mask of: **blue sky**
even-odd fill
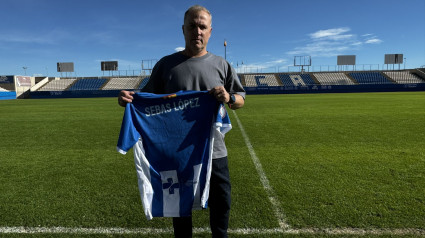
[[[382,69],[385,54],[403,54],[405,61],[401,68],[414,68],[425,65],[425,0],[294,0],[256,1],[216,0],[212,1],[172,0],[143,1],[139,0],[75,0],[71,1],[59,0],[1,0],[0,4],[2,11],[0,25],[0,75],[36,75],[61,76],[56,70],[56,62],[74,62],[75,76],[100,76],[109,74],[100,70],[100,61],[117,61],[122,74],[126,71],[141,70],[141,60],[157,59],[175,52],[185,45],[181,27],[185,10],[191,5],[199,4],[208,8],[213,16],[213,31],[207,50],[219,56],[225,57],[223,42],[227,41],[226,59],[240,72],[285,71],[293,69],[294,56],[311,56],[313,70],[335,68],[337,61],[337,55],[356,55],[356,69],[372,67]]]

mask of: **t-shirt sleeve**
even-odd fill
[[[241,82],[235,70],[231,65],[227,63],[228,65],[228,69],[227,78],[225,83],[225,87],[227,91],[231,93],[235,93],[241,96],[245,99],[245,94],[246,96],[245,90],[243,87]]]

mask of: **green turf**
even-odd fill
[[[380,93],[350,94],[254,96],[248,97],[247,106],[242,110],[238,114],[247,131],[247,133],[271,183],[279,197],[289,223],[295,227],[362,227],[421,228],[425,227],[425,143],[425,92],[416,93]]]
[[[245,107],[237,112],[283,210],[288,224],[294,228],[414,228],[425,228],[425,101],[425,92],[403,93],[325,94],[291,95],[248,95]],[[0,102],[0,227],[26,226],[31,227],[78,227],[171,228],[170,219],[156,218],[146,222],[138,193],[136,176],[131,152],[124,156],[115,151],[123,110],[116,102],[116,98],[83,99],[9,100]],[[230,229],[271,229],[279,226],[272,207],[262,186],[233,114],[230,114],[234,128],[226,137],[229,153],[229,162],[232,184],[232,207]],[[208,211],[199,211],[194,213],[194,227],[208,228]],[[269,234],[259,237],[275,237]],[[89,237],[104,237],[96,235]]]

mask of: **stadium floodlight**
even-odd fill
[[[103,73],[104,76],[104,72],[107,71],[109,72],[109,75],[111,75],[111,71],[113,76],[113,71],[118,71],[118,61],[101,61],[101,70]]]
[[[384,64],[386,64],[388,70],[388,65],[393,65],[393,71],[394,69],[394,65],[397,64],[399,65],[399,70],[400,68],[400,64],[403,64],[403,54],[385,54],[384,60]]]
[[[101,70],[104,71],[117,71],[118,69],[118,61],[101,61]]]
[[[74,72],[74,62],[57,62],[57,72],[61,72],[60,73],[62,77],[62,73],[65,72],[65,77],[68,77],[68,73],[70,73]]]
[[[57,72],[74,72],[74,63],[72,62],[57,62]]]
[[[337,58],[337,64],[339,69],[340,69],[345,66],[353,66],[353,70],[355,70],[356,60],[356,55],[338,55]]]
[[[148,70],[151,74],[152,71],[154,66],[158,60],[154,59],[149,59],[147,60],[142,60],[141,67],[142,65],[142,71]]]
[[[304,73],[304,66],[309,66],[307,67],[311,66],[311,56],[294,56],[294,66],[301,66],[301,73]]]
[[[227,60],[227,43],[226,39],[224,39],[224,43],[225,55],[225,60]]]

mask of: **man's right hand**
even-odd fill
[[[132,95],[136,94],[134,93],[136,92],[123,90],[119,93],[118,98],[118,104],[123,107],[125,107],[127,103],[131,103],[133,99],[133,97]]]

